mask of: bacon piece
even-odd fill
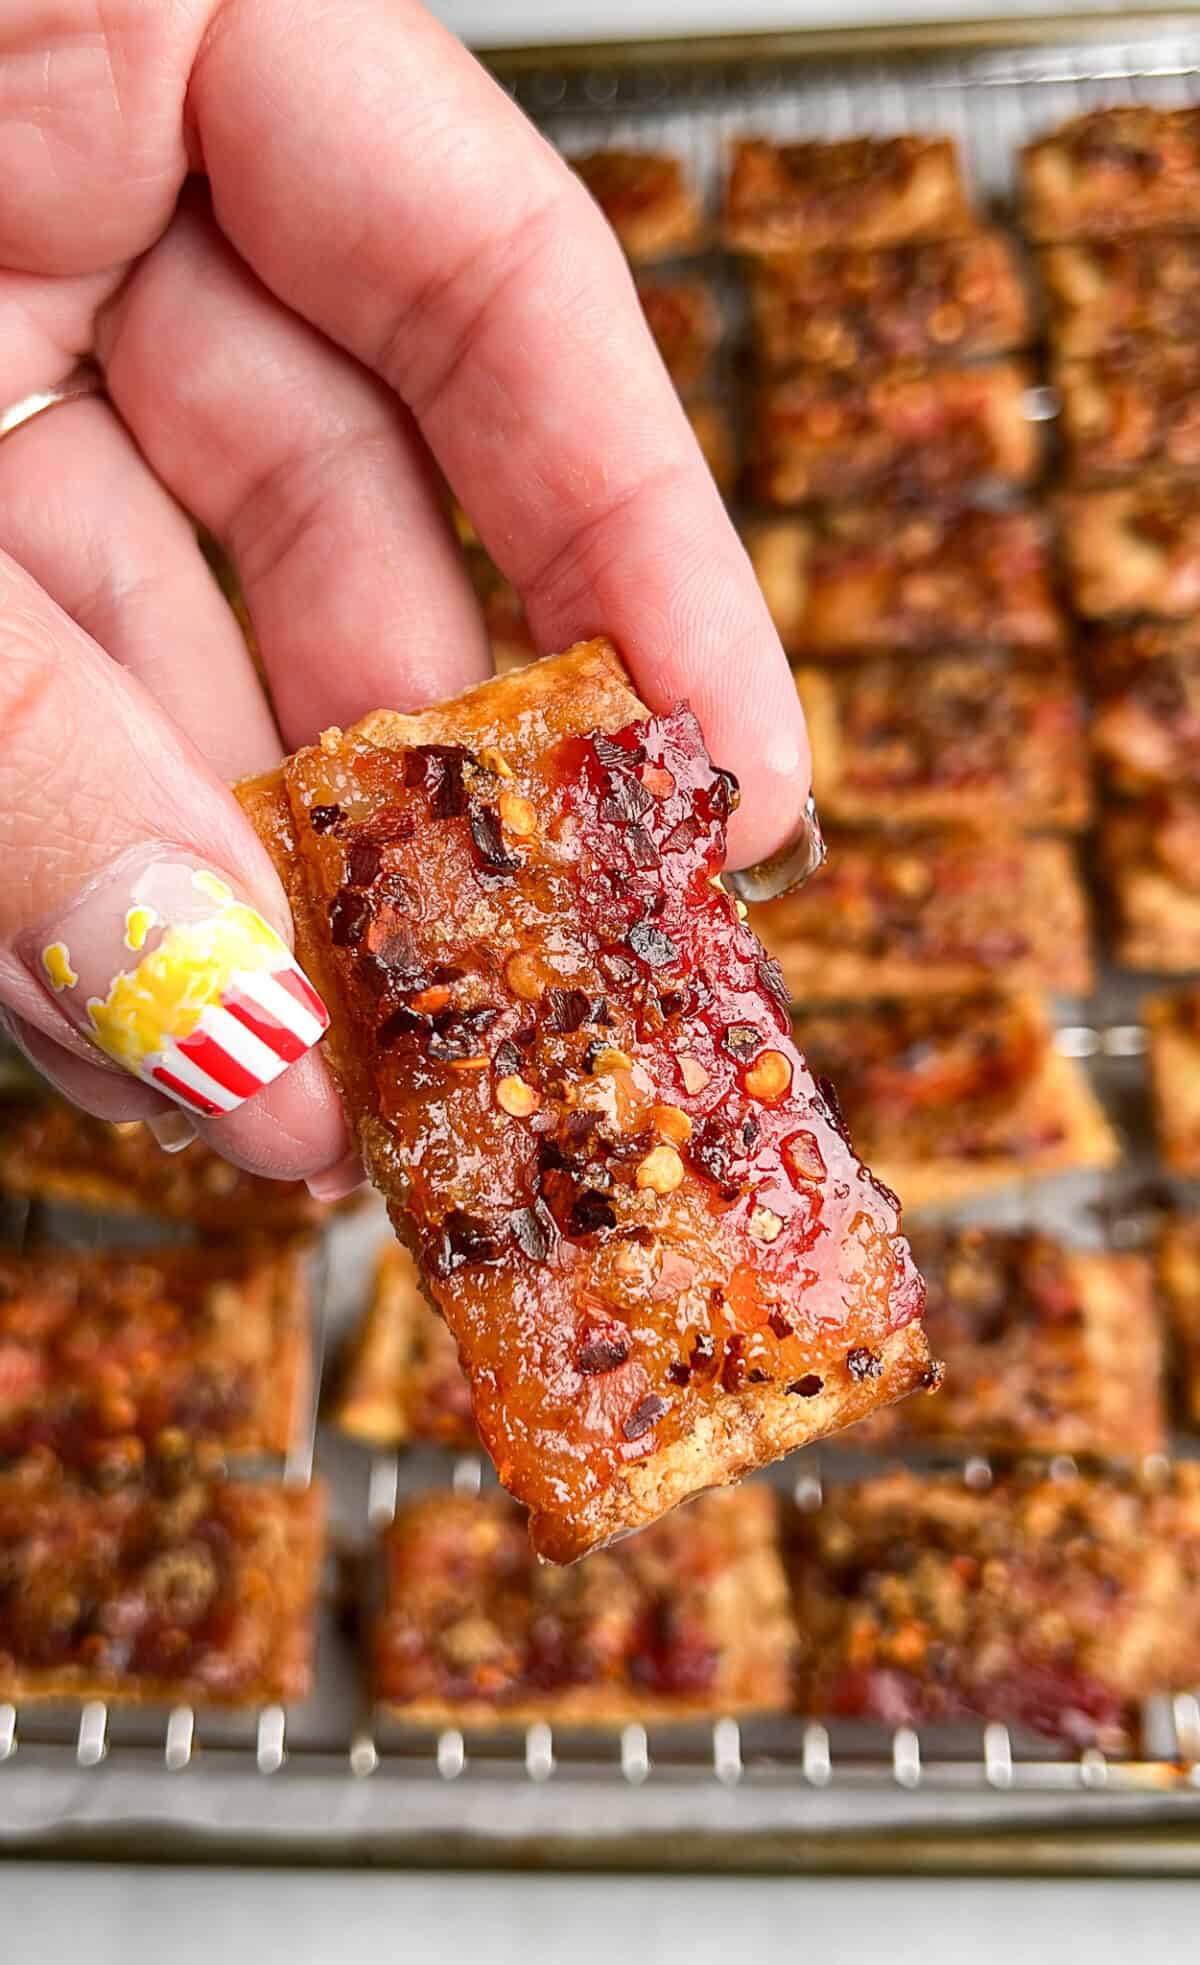
[[[502,678],[415,718],[380,712],[349,733],[333,732],[242,793],[289,887],[304,964],[334,1011],[328,1050],[363,1157],[459,1346],[481,1435],[506,1485],[531,1507],[538,1551],[562,1560],[658,1516],[698,1488],[730,1479],[920,1383],[929,1363],[919,1324],[921,1288],[899,1229],[898,1208],[857,1162],[792,1043],[774,972],[727,896],[713,888],[737,787],[709,762],[690,712],[648,717],[606,642],[596,642]],[[348,857],[364,837],[381,847],[373,882],[347,890]],[[845,1355],[862,1342],[881,1352],[887,1369],[869,1385],[851,1378]],[[596,1342],[617,1339],[622,1361],[595,1371]]]

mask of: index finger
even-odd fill
[[[645,699],[657,710],[688,697],[717,759],[741,779],[744,799],[730,832],[734,864],[765,858],[800,829],[809,776],[808,742],[789,669],[750,568],[645,328],[631,281],[609,229],[569,170],[460,45],[411,0],[352,0],[337,9],[313,7],[299,28],[294,0],[226,0],[196,55],[188,98],[190,144],[209,175],[217,221],[268,287],[383,377],[405,399],[492,555],[524,596],[537,641],[547,649],[602,630],[617,640]]]

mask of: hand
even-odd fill
[[[738,773],[744,791],[731,836],[731,864],[758,861],[791,837],[800,823],[809,773],[805,732],[783,655],[747,563],[642,322],[640,308],[614,238],[574,177],[460,45],[411,0],[36,0],[0,25],[0,409],[56,381],[92,350],[106,377],[108,399],[75,400],[22,425],[0,443],[0,1005],[38,1067],[91,1112],[164,1121],[163,1035],[195,1026],[198,1002],[221,1005],[229,1047],[199,1058],[166,1042],[172,1090],[218,1148],[246,1166],[336,1191],[355,1175],[337,1102],[320,1061],[318,1010],[271,930],[291,935],[276,877],[224,783],[377,706],[419,708],[487,673],[483,628],[442,508],[433,459],[525,602],[533,632],[546,651],[599,631],[612,634],[644,698],[656,709],[690,698],[716,759]],[[229,547],[247,593],[273,713],[183,512],[200,518]],[[284,1076],[238,1103],[301,1051]]]

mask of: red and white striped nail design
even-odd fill
[[[118,919],[114,921],[112,881],[91,890],[51,932],[36,937],[36,968],[76,1024],[111,1058],[197,1115],[229,1113],[269,1084],[318,1042],[329,1024],[325,1006],[282,940],[255,909],[238,899],[223,879],[191,860],[158,857],[120,884]],[[121,959],[113,960],[118,925]]]

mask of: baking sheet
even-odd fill
[[[0,1709],[0,1848],[272,1860],[381,1860],[784,1868],[813,1863],[914,1867],[1088,1862],[1102,1835],[1106,1864],[1199,1866],[1200,1822],[1200,1703],[1156,1701],[1147,1714],[1144,1761],[1074,1758],[995,1726],[923,1733],[788,1722],[554,1737],[545,1726],[485,1740],[377,1729],[363,1701],[354,1642],[338,1605],[339,1554],[362,1548],[397,1493],[449,1481],[469,1488],[492,1477],[480,1459],[428,1451],[373,1457],[329,1431],[300,1427],[287,1475],[303,1481],[312,1461],[331,1491],[331,1548],[316,1696],[300,1708],[241,1716]],[[958,138],[981,196],[1002,209],[1018,145],[1084,107],[1117,100],[1200,101],[1200,19],[1171,18],[1150,34],[1141,23],[1117,39],[889,58],[619,64],[613,56],[560,69],[519,62],[509,78],[517,96],[566,148],[628,143],[677,149],[713,196],[726,139],[749,128],[785,137],[938,128]],[[1162,1180],[1150,1153],[1136,1002],[1146,983],[1108,977],[1090,1003],[1059,1005],[1060,1044],[1083,1058],[1132,1148],[1115,1176],[1070,1176],[1012,1189],[954,1215],[1001,1224],[1033,1222],[1082,1240],[1132,1242],[1144,1231],[1143,1189]],[[319,1306],[319,1346],[331,1355],[361,1306],[373,1250],[387,1226],[375,1205],[330,1229]],[[811,1449],[768,1476],[814,1502],[822,1482],[855,1470],[866,1458],[845,1446]],[[60,1214],[52,1225],[68,1239],[96,1229]],[[963,1477],[987,1478],[978,1462]]]

